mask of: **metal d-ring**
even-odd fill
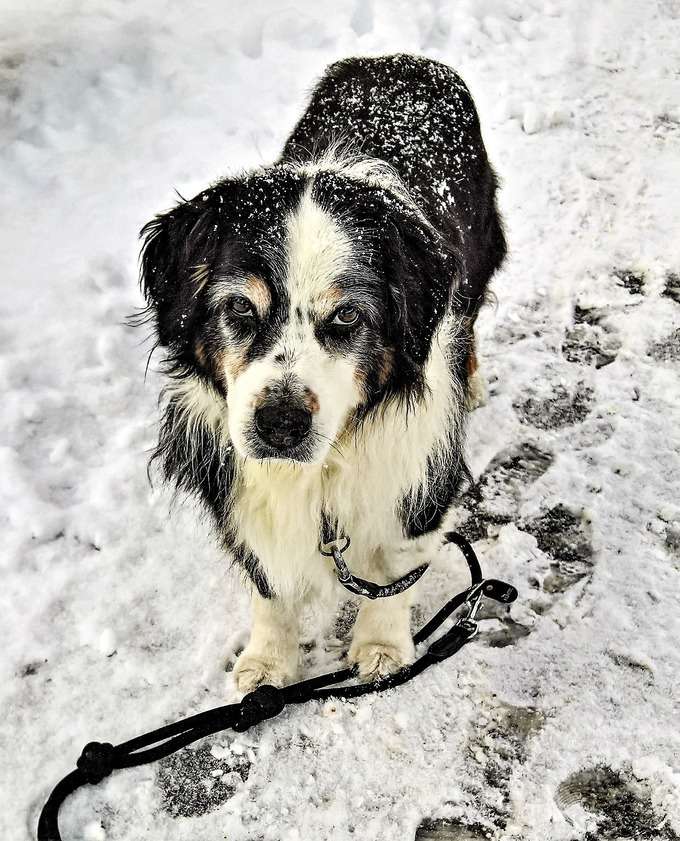
[[[350,538],[345,535],[341,535],[340,537],[326,543],[319,543],[319,549],[320,553],[328,557],[333,557],[336,551],[341,554],[347,550],[351,543]],[[344,540],[344,544],[341,548],[337,545],[340,540]],[[330,551],[324,549],[323,546],[333,546]]]
[[[324,549],[321,543],[318,550],[325,556],[333,558],[336,568],[336,575],[341,584],[346,586],[353,581],[353,576],[348,567],[344,559],[343,554],[351,544],[350,537],[343,535],[340,539],[344,540],[344,545],[340,548],[338,539],[323,545],[331,547],[330,551]]]

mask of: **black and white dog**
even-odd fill
[[[221,181],[145,225],[141,280],[160,344],[166,347],[169,379],[157,452],[165,476],[181,489],[197,494],[213,515],[223,546],[243,568],[252,586],[251,638],[233,670],[238,688],[244,692],[263,682],[280,685],[294,678],[298,663],[298,624],[301,607],[312,598],[330,596],[339,589],[331,562],[319,553],[319,544],[343,533],[352,537],[347,562],[359,576],[384,583],[419,565],[436,548],[437,532],[466,474],[463,456],[464,415],[477,377],[472,328],[490,278],[504,260],[505,242],[495,202],[496,180],[485,151],[473,99],[457,73],[440,63],[407,54],[376,58],[352,58],[332,65],[314,90],[308,108],[273,165]],[[414,656],[410,626],[411,592],[361,605],[348,657],[366,677],[397,670]]]

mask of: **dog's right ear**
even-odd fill
[[[140,284],[153,318],[159,343],[179,350],[190,338],[193,319],[196,312],[198,294],[209,278],[217,246],[217,228],[209,193],[203,193],[192,200],[183,202],[167,213],[158,215],[141,229],[140,236],[144,240],[140,257],[141,272]]]

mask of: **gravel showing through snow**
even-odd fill
[[[1,563],[0,836],[9,841],[30,839],[44,798],[90,739],[116,742],[236,697],[223,671],[248,629],[247,598],[194,506],[147,482],[146,456],[154,441],[160,379],[142,332],[124,322],[141,302],[136,285],[137,231],[153,214],[225,173],[274,159],[323,66],[339,57],[407,50],[445,61],[460,71],[477,101],[490,157],[500,174],[511,257],[493,284],[499,302],[481,317],[481,356],[490,398],[471,418],[468,452],[477,483],[458,504],[453,520],[475,540],[486,572],[513,582],[521,593],[511,612],[488,609],[480,636],[454,659],[385,696],[292,709],[243,735],[226,732],[159,764],[115,774],[102,785],[81,790],[61,810],[64,841],[376,839],[520,839],[526,841],[680,837],[680,505],[677,487],[680,462],[680,9],[678,0],[611,2],[364,0],[314,3],[182,4],[67,1],[57,4],[5,3],[0,15],[0,130],[2,297],[0,312],[0,506],[3,540]],[[311,621],[303,658],[307,674],[339,661],[352,610],[345,604],[325,635]],[[428,616],[463,580],[463,563],[451,548],[428,575],[418,616]]]

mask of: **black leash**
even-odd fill
[[[477,633],[476,615],[484,596],[508,605],[518,597],[514,586],[495,579],[484,579],[479,562],[470,543],[461,535],[452,532],[445,535],[445,542],[457,544],[465,557],[471,576],[471,586],[448,601],[413,637],[415,645],[421,643],[443,624],[450,615],[464,604],[468,610],[414,662],[395,673],[378,679],[373,682],[336,686],[357,676],[358,672],[355,666],[312,678],[281,688],[263,685],[246,695],[241,702],[223,706],[191,716],[115,746],[109,743],[91,742],[85,746],[74,770],[61,780],[53,790],[43,808],[38,822],[37,841],[61,841],[58,823],[59,808],[68,796],[85,784],[98,784],[114,770],[142,765],[165,757],[199,739],[228,728],[241,732],[280,713],[287,705],[331,698],[353,698],[395,687],[407,682],[433,664],[444,660],[456,653]],[[423,565],[388,587],[400,586],[391,593],[400,592],[420,577],[427,565]],[[367,585],[384,591],[379,585],[353,578],[346,567],[349,583],[359,582],[358,588]],[[370,599],[389,594],[373,590],[374,596],[365,593]],[[338,552],[343,565],[342,554],[348,544]]]

